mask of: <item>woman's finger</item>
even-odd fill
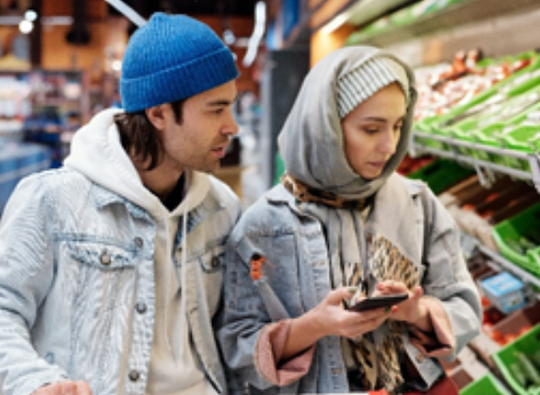
[[[87,383],[82,381],[62,381],[47,385],[39,389],[32,394],[34,395],[92,395],[91,389]]]
[[[76,383],[75,381],[76,387],[76,395],[92,395],[92,392],[88,384],[89,383],[87,383],[83,381],[77,381]]]
[[[377,284],[376,289],[381,292],[386,293],[401,293],[406,292],[409,290],[403,282],[388,280]]]
[[[356,291],[356,287],[342,287],[332,291],[328,294],[326,298],[326,302],[332,305],[340,305],[343,299],[349,299],[353,296]]]

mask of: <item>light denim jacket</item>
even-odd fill
[[[145,394],[154,325],[155,300],[153,256],[154,250],[155,224],[148,213],[121,197],[93,183],[76,171],[63,169],[34,175],[22,181],[12,196],[4,214],[0,228],[0,395],[28,395],[44,384],[66,379],[88,381],[95,395],[120,394]],[[210,321],[219,308],[222,282],[223,245],[240,213],[239,202],[217,181],[213,179],[211,189],[200,205],[189,213],[188,226],[186,281],[189,285],[185,293],[190,330],[196,355],[207,378],[221,395],[226,393],[225,379]],[[176,264],[180,263],[181,226],[175,240]]]
[[[318,220],[301,212],[294,198],[279,184],[245,212],[229,239],[226,257],[224,311],[217,336],[225,359],[230,394],[324,393],[344,393],[349,391],[340,338],[335,335],[318,340],[310,369],[303,378],[285,387],[278,388],[266,379],[257,365],[257,344],[262,328],[271,322],[299,316],[317,306],[331,290],[327,247],[323,230]],[[429,190],[417,183],[406,180],[416,211],[416,224],[411,224],[411,231],[423,232],[425,243],[423,256],[417,258],[424,292],[440,299],[450,319],[456,342],[453,358],[466,343],[478,334],[480,311],[479,297],[460,252],[458,232],[451,218]],[[404,334],[404,342],[407,353],[423,378],[423,383],[412,384],[421,389],[431,384],[443,373],[439,361],[425,356],[409,342],[408,335]],[[255,252],[264,255],[268,263],[260,280],[253,281],[250,276],[250,257]]]

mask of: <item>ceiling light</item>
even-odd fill
[[[223,33],[223,38],[224,42],[228,45],[232,45],[236,40],[236,38],[234,34],[230,29],[226,29]]]
[[[122,62],[119,60],[114,60],[111,64],[111,68],[115,71],[120,71],[122,67]]]
[[[38,14],[33,10],[27,10],[24,15],[24,18],[29,21],[32,22],[34,22],[37,18]]]
[[[140,27],[146,23],[146,20],[140,15],[132,8],[126,4],[121,0],[106,0],[110,5],[114,7],[134,24],[138,27]]]
[[[19,28],[20,32],[24,34],[28,34],[32,31],[34,26],[32,22],[27,20],[22,20],[19,24]]]
[[[257,54],[259,45],[264,33],[266,22],[266,5],[264,1],[260,1],[256,3],[255,12],[255,23],[254,30],[249,40],[247,51],[245,56],[243,60],[243,65],[247,67],[251,66],[255,59]]]
[[[327,35],[330,34],[336,30],[348,21],[349,17],[349,13],[343,13],[337,16],[324,26],[322,27],[321,32],[322,33]]]

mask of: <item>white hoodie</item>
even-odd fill
[[[79,171],[96,183],[114,192],[148,211],[156,223],[157,230],[155,243],[154,260],[156,288],[156,309],[152,349],[146,393],[154,395],[192,395],[217,394],[212,386],[208,383],[194,358],[193,350],[189,340],[189,331],[184,300],[181,296],[181,289],[185,289],[183,282],[185,276],[180,274],[182,285],[178,283],[178,275],[172,260],[172,249],[180,218],[184,218],[181,233],[185,236],[187,213],[204,199],[210,187],[209,177],[205,174],[197,172],[187,172],[186,177],[185,189],[187,193],[182,202],[170,213],[159,199],[144,186],[135,168],[121,145],[119,134],[113,120],[113,116],[122,110],[110,109],[99,113],[85,126],[75,133],[71,146],[71,151],[64,164]],[[186,237],[183,237],[182,260],[182,269],[186,268]]]

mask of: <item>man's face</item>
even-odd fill
[[[164,126],[160,131],[164,148],[164,159],[162,165],[167,169],[182,171],[187,168],[199,171],[211,173],[219,169],[221,159],[225,155],[225,151],[231,137],[238,133],[238,127],[233,117],[232,106],[236,98],[237,93],[235,81],[231,81],[212,89],[198,94],[186,100],[183,105],[181,124],[177,123],[173,112],[169,104],[164,113],[165,120]]]

